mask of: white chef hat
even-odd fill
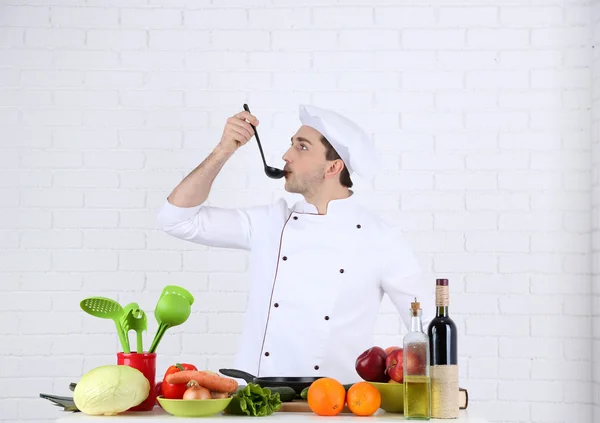
[[[360,176],[366,178],[372,178],[377,171],[380,159],[373,142],[365,131],[355,123],[347,118],[333,111],[309,105],[300,105],[299,112],[300,121],[304,125],[309,126],[320,132],[330,143],[342,159],[351,174],[355,172]]]

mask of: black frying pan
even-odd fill
[[[303,389],[311,385],[316,380],[322,378],[322,376],[314,377],[256,377],[244,371],[233,369],[219,369],[219,372],[224,375],[234,378],[239,378],[243,379],[248,383],[253,383],[263,387],[291,387],[299,396]]]

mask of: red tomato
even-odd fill
[[[166,382],[166,377],[170,374],[185,370],[198,370],[194,365],[185,363],[178,363],[175,365],[173,365],[168,368],[164,376],[161,388],[163,397],[169,399],[182,399],[184,394],[187,389],[187,384],[170,384]]]

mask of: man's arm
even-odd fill
[[[250,124],[246,120],[257,126],[259,121],[249,112],[243,111],[229,118],[225,126],[221,140],[210,155],[196,168],[183,179],[175,188],[171,193],[168,198],[169,203],[178,207],[194,207],[200,205],[205,202],[208,196],[214,180],[224,165],[237,149],[247,143],[253,135],[253,130]]]
[[[390,231],[396,235],[392,240],[385,253],[387,260],[383,268],[381,278],[381,286],[384,292],[390,297],[407,329],[410,329],[410,303],[416,298],[422,310],[422,317],[423,329],[426,334],[429,323],[435,315],[435,282],[429,283],[422,278],[422,272],[415,256],[409,245],[398,231]]]
[[[231,248],[250,249],[250,239],[253,219],[268,212],[268,206],[239,209],[231,209],[203,206],[208,196],[214,180],[224,165],[237,149],[247,143],[253,135],[252,127],[246,120],[257,126],[258,121],[254,116],[244,110],[229,118],[225,126],[221,140],[210,155],[196,168],[185,177],[173,190],[159,211],[157,217],[160,228],[168,234],[181,239],[209,246]]]

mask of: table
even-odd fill
[[[366,419],[381,422],[390,422],[407,421],[402,414],[387,413],[381,409],[371,417],[362,417],[351,414],[341,414],[332,417],[320,416],[313,413],[276,412],[268,416],[258,418],[246,416],[236,416],[220,414],[211,417],[193,418],[185,418],[172,416],[159,407],[155,407],[152,412],[128,412],[115,416],[89,416],[83,413],[65,413],[57,419],[55,423],[126,423],[132,421],[140,421],[145,420],[152,423],[207,422],[216,423],[236,420],[241,421],[245,420],[251,423],[267,421],[293,422],[329,420],[339,422],[355,421],[364,423]],[[433,419],[429,421],[452,423],[489,423],[487,419],[469,416],[468,410],[460,410],[458,419]]]

